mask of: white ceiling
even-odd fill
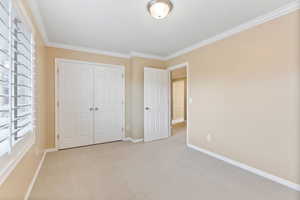
[[[162,20],[153,19],[146,11],[146,5],[149,0],[29,0],[31,7],[38,22],[44,30],[46,36],[49,43],[53,43],[87,48],[101,51],[114,52],[121,54],[130,54],[130,52],[139,52],[164,57],[169,56],[183,49],[230,29],[285,5],[294,0],[172,0],[174,5],[174,9],[168,17]]]

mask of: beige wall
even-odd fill
[[[37,127],[36,142],[20,162],[0,188],[0,199],[15,200],[22,200],[26,192],[39,163],[45,148],[46,136],[48,133],[49,126],[48,121],[49,120],[48,116],[48,97],[47,84],[48,76],[46,67],[45,63],[46,59],[46,50],[41,38],[38,32],[36,38],[36,44],[37,52],[36,50],[37,64],[36,63],[37,78],[36,82],[37,88],[36,100],[37,106],[37,114],[36,112],[38,118],[37,123]],[[26,4],[24,4],[25,9],[28,11],[28,9]],[[32,17],[29,12],[28,13],[29,17]]]
[[[147,59],[138,57],[134,57],[130,59],[131,67],[131,96],[131,137],[135,139],[139,139],[144,137],[144,82],[144,67],[163,68],[167,67],[166,66],[165,62],[157,60],[151,59]]]
[[[300,78],[300,11],[295,12],[258,26],[226,39],[198,49],[168,61],[168,66],[189,62],[189,69],[190,95],[193,100],[189,110],[189,142],[194,145],[217,153],[299,184],[300,180],[300,137],[299,120],[300,100],[299,96]],[[212,138],[211,143],[206,140],[207,134],[211,134]]]

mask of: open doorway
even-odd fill
[[[171,85],[170,84],[171,92],[171,99],[170,97],[171,103],[171,136],[186,137],[187,131],[187,66],[185,65],[181,65],[181,66],[170,71]]]

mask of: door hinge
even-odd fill
[[[61,139],[60,138],[60,135],[58,133],[57,135],[57,140]]]
[[[121,129],[123,133],[124,129],[124,128]]]
[[[122,74],[122,78],[124,78],[124,74]]]
[[[57,107],[59,107],[59,101],[57,101]]]
[[[59,73],[59,68],[57,68],[57,73]]]

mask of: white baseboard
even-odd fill
[[[188,147],[206,154],[215,158],[223,161],[232,165],[248,171],[265,178],[270,180],[288,187],[297,191],[300,191],[300,185],[287,180],[271,174],[255,168],[242,163],[231,159],[220,155],[201,148],[195,146],[190,144],[188,144]]]
[[[41,168],[43,164],[45,157],[47,153],[52,152],[59,151],[55,148],[50,148],[52,149],[45,149],[41,160],[40,160],[39,164],[37,168],[30,184],[25,195],[24,200],[28,200],[28,199],[30,195],[36,180],[39,174]]]
[[[127,137],[122,140],[124,141],[129,141],[135,143],[143,142],[145,140],[143,139],[134,139],[130,137]]]
[[[57,148],[48,148],[50,149],[45,149],[46,154],[47,153],[59,151],[58,150]]]
[[[41,168],[43,164],[45,157],[47,153],[48,152],[44,151],[42,158],[39,163],[38,167],[37,168],[30,184],[27,191],[25,196],[24,199],[24,200],[28,200],[32,190],[35,182],[39,174]]]
[[[175,124],[185,122],[185,119],[183,118],[180,119],[172,120],[172,124]]]

